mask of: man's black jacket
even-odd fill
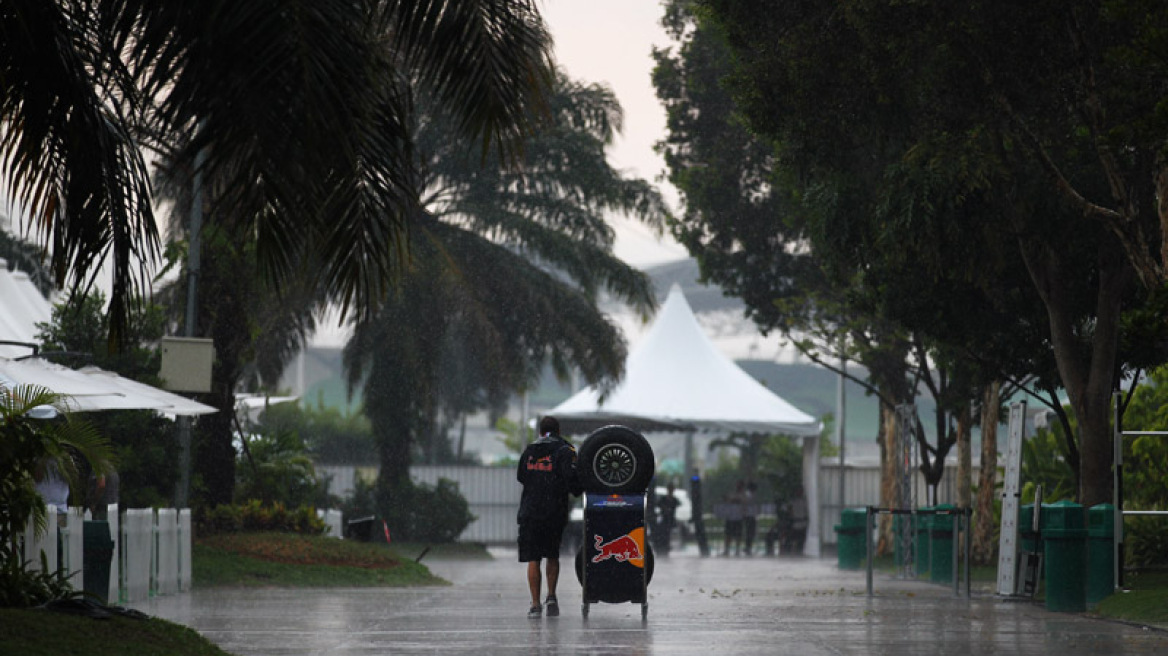
[[[579,495],[582,491],[578,479],[576,467],[576,449],[559,436],[546,435],[526,447],[518,463],[517,480],[524,486],[517,518],[518,522],[532,521],[566,521],[570,509],[569,494]]]

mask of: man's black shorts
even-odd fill
[[[528,520],[519,524],[518,539],[518,562],[530,562],[545,558],[558,558],[560,552],[561,540],[566,524],[566,520],[558,519],[549,521],[536,521]]]

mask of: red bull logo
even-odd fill
[[[604,538],[599,535],[595,536],[595,548],[597,552],[590,561],[596,563],[610,559],[614,559],[620,562],[627,562],[637,567],[644,568],[644,528],[637,528],[632,531],[608,542],[604,542]]]

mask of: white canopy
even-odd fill
[[[548,412],[557,418],[566,432],[581,432],[607,424],[620,424],[644,431],[674,430],[679,431],[709,430],[811,436],[819,435],[820,421],[796,408],[747,374],[718,350],[703,332],[680,288],[674,284],[652,327],[627,358],[625,379],[603,400],[599,390],[589,386]]]
[[[75,370],[36,357],[18,361],[0,358],[0,386],[36,385],[65,396],[65,406],[74,411],[93,411],[135,409],[146,409],[169,415],[197,415],[217,412],[215,408],[149,385],[121,377],[115,373],[92,367]]]
[[[112,385],[120,390],[126,397],[153,399],[162,404],[153,408],[165,415],[188,416],[208,414],[218,412],[216,408],[193,400],[178,394],[143,383],[97,367],[87,366],[77,372],[93,381],[100,381],[104,385]]]
[[[627,358],[625,379],[603,399],[596,387],[583,390],[546,413],[556,417],[566,433],[583,433],[608,424],[621,424],[640,431],[687,431],[686,470],[690,470],[692,453],[692,432],[699,430],[780,434],[803,437],[803,487],[810,510],[803,554],[819,557],[819,444],[820,422],[776,395],[723,355],[704,334],[679,286],[674,284],[652,327]]]

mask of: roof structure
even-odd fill
[[[621,424],[640,431],[712,431],[766,433],[808,437],[819,435],[821,423],[767,389],[719,351],[701,329],[680,287],[674,284],[650,329],[627,358],[625,378],[603,399],[599,389],[592,387],[582,390],[548,412],[559,420],[563,431],[571,433],[586,432],[607,424]]]

